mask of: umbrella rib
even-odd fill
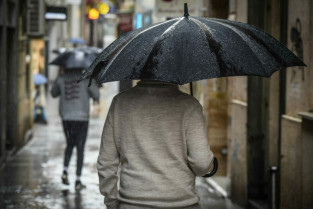
[[[106,71],[111,65],[115,59],[124,48],[126,47],[134,40],[142,34],[150,30],[167,23],[171,21],[177,21],[178,18],[176,18],[171,20],[170,20],[156,25],[143,30],[137,34],[133,37],[129,39],[120,46],[113,51],[104,61],[100,61],[102,62],[109,61],[107,64],[106,69],[102,74],[104,74]]]
[[[282,64],[285,68],[287,64],[282,58],[283,57],[278,56],[272,49],[272,48],[267,45],[262,39],[257,36],[251,31],[250,31],[243,27],[237,26],[239,25],[234,24],[229,21],[223,21],[216,19],[214,19],[214,22],[221,24],[229,28],[235,32],[236,33],[238,32],[234,31],[232,27],[236,28],[244,34],[249,36],[254,40],[265,48],[269,53],[272,57],[274,57],[277,62]],[[255,28],[259,30],[261,30],[256,27]],[[229,25],[233,27],[226,26]],[[263,32],[265,33],[264,30]],[[250,45],[249,47],[251,48]],[[258,57],[257,54],[256,56]]]
[[[232,31],[240,37],[243,37],[239,34],[238,33],[238,32],[234,30],[235,29],[226,24],[222,22],[219,22],[218,19],[213,19],[212,23],[213,22],[215,23],[223,26],[226,27]],[[245,45],[246,43],[247,47],[249,47],[255,56],[259,61],[264,68],[264,65],[262,61],[260,60],[258,56],[247,42],[245,40]],[[271,71],[268,71],[266,68],[266,71],[269,77],[271,75]],[[243,30],[242,32],[239,28],[235,27],[235,28],[239,30],[245,35],[247,35],[246,32],[245,34]],[[262,44],[262,46],[267,46],[263,44]],[[277,61],[276,57],[275,60]],[[258,40],[257,42],[259,43]],[[254,38],[253,36],[252,38]]]
[[[229,68],[224,61],[222,57],[221,44],[219,43],[215,40],[214,39],[211,33],[204,24],[200,21],[194,18],[190,18],[190,20],[191,20],[197,24],[202,30],[205,34],[207,41],[211,50],[216,56],[217,61],[219,66],[220,72],[219,70],[220,74],[219,76],[222,77],[227,76],[227,69],[229,69]],[[236,73],[239,73],[236,71],[238,71],[233,65],[232,67],[230,62],[229,64],[231,67],[230,69]]]
[[[150,77],[152,68],[154,64],[153,59],[159,52],[159,51],[161,48],[161,44],[167,36],[174,31],[176,27],[185,17],[182,17],[182,18],[172,25],[162,33],[161,37],[157,40],[152,49],[144,65],[139,74],[143,76],[140,77],[144,78],[148,78]],[[134,75],[129,76],[132,77],[134,77]]]
[[[87,71],[85,71],[78,81],[78,82],[87,78],[90,76],[91,79],[94,75],[99,73],[104,65],[108,64],[109,67],[111,65],[111,61],[119,54],[119,51],[123,50],[128,44],[140,35],[145,32],[149,30],[162,25],[171,21],[174,21],[178,19],[176,18],[165,22],[163,22],[159,23],[153,26],[142,30],[138,33],[128,39],[119,46],[118,46],[110,53],[104,58],[100,55],[96,58],[90,66]],[[107,46],[109,47],[105,49],[104,50],[101,54],[103,54],[105,50],[109,48],[111,46]],[[114,44],[114,43],[115,42],[111,43]],[[97,69],[99,70],[94,70]]]
[[[249,25],[256,30],[258,30],[261,32],[270,39],[278,44],[280,48],[286,48],[286,50],[290,52],[288,56],[294,57],[292,58],[296,59],[296,64],[291,64],[281,56],[275,52],[275,50],[264,42],[261,38],[257,37],[253,32],[248,30],[244,27],[242,27],[231,22],[231,23],[224,21],[228,24],[237,28],[243,32],[247,31],[248,34],[254,38],[263,45],[276,60],[284,66],[282,67],[301,66],[306,66],[306,64],[300,59],[291,52],[288,48],[266,32],[252,25]],[[222,22],[223,21],[219,19],[218,21]]]

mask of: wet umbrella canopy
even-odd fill
[[[61,66],[66,69],[81,69],[89,67],[93,60],[100,54],[101,50],[101,49],[93,47],[84,47],[80,48],[77,48],[69,49],[62,53],[54,60],[49,64]]]
[[[192,17],[188,15],[187,5],[185,5],[185,16],[153,25],[147,28],[135,30],[118,39],[110,45],[96,58],[88,69],[81,78],[95,77],[99,83],[114,81],[140,79],[157,80],[179,84],[183,84],[198,80],[212,78],[231,76],[253,75],[266,77],[270,77],[272,73],[282,68],[293,66],[301,66],[305,65],[301,60],[294,55],[291,51],[278,41],[262,30],[248,24],[221,19],[205,18]]]

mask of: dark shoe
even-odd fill
[[[82,181],[76,181],[75,186],[75,190],[78,191],[85,188],[87,187],[80,182]]]
[[[69,183],[68,176],[66,171],[63,171],[62,178],[61,176],[62,182],[63,184],[68,185],[69,185]]]

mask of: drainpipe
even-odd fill
[[[271,166],[270,169],[271,179],[270,184],[271,182],[271,192],[270,201],[271,199],[270,203],[270,207],[268,208],[272,209],[276,209],[278,208],[277,205],[278,204],[277,199],[278,199],[277,192],[278,194],[277,189],[277,183],[278,177],[277,179],[278,167],[276,166]]]

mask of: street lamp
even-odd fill
[[[88,14],[88,18],[90,23],[90,30],[89,45],[94,45],[94,29],[95,29],[94,25],[95,20],[98,20],[100,16],[101,15],[105,15],[110,12],[110,5],[106,3],[102,2],[98,2],[98,3],[93,2],[93,3],[87,5],[86,8],[86,13]]]
[[[97,9],[93,8],[89,10],[88,17],[90,20],[95,20],[99,18],[99,11]]]

